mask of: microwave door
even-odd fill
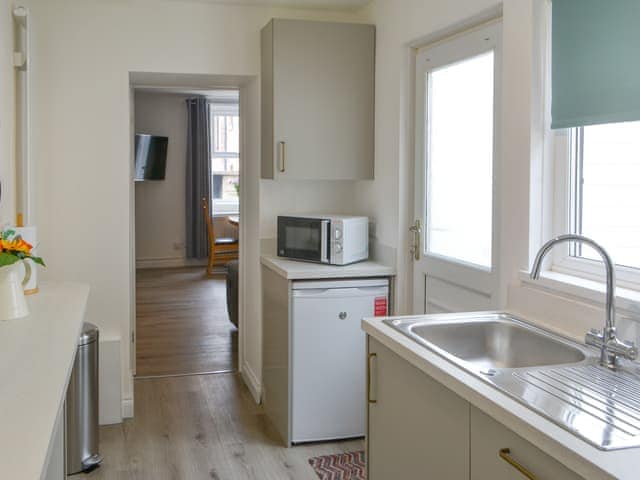
[[[292,217],[280,217],[278,220],[278,256],[321,263],[329,263],[329,230],[330,224],[329,220]]]

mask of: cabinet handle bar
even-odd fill
[[[372,365],[373,359],[377,357],[377,353],[369,353],[368,357],[367,380],[367,394],[368,402],[371,404],[377,403],[377,400],[371,398],[371,383],[372,369]]]
[[[279,171],[281,172],[285,172],[286,166],[286,161],[285,142],[280,140],[279,145]]]
[[[537,477],[529,470],[513,458],[510,453],[511,453],[509,448],[503,448],[499,450],[499,457],[521,473],[525,477],[530,480],[537,480]]]

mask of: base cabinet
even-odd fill
[[[66,478],[65,461],[65,423],[64,404],[58,413],[49,449],[49,454],[42,475],[42,480],[62,480]]]
[[[405,360],[369,335],[368,340],[368,399],[367,467],[369,480],[407,479],[488,480],[522,480],[528,478],[539,480],[580,480],[580,476],[471,404]]]
[[[407,479],[428,479],[467,480],[469,476],[469,406],[467,402],[411,365],[374,339],[369,337],[369,363],[371,383],[369,393],[369,408],[367,446],[368,450],[368,480]]]
[[[470,410],[470,426],[471,480],[520,480],[528,478],[519,468],[529,472],[531,476],[537,480],[581,480],[581,477],[539,449],[481,411],[472,406]]]

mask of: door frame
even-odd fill
[[[130,293],[129,339],[123,341],[129,342],[129,361],[130,379],[132,383],[136,373],[136,346],[137,342],[136,327],[137,320],[136,303],[135,198],[135,186],[134,182],[135,172],[134,164],[135,154],[134,140],[135,126],[135,88],[150,87],[157,88],[159,92],[206,90],[239,90],[240,136],[239,156],[240,168],[239,208],[241,217],[248,218],[246,214],[249,207],[250,183],[248,163],[247,149],[251,136],[247,130],[252,123],[247,119],[251,108],[247,100],[249,88],[255,80],[255,76],[216,75],[216,83],[212,84],[210,75],[202,76],[198,74],[180,74],[193,79],[197,86],[167,85],[159,81],[159,85],[136,83],[132,76],[139,72],[129,72],[129,118],[130,124],[129,147],[130,182],[129,201],[129,217],[130,233],[129,237]],[[238,292],[239,296],[238,315],[238,372],[242,374],[245,361],[245,292],[247,264],[248,238],[244,233],[247,229],[247,222],[240,222],[239,231],[239,273]],[[133,417],[134,391],[131,387],[131,398],[130,411],[126,412],[125,417]],[[159,76],[165,75],[159,72]]]

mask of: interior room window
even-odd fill
[[[427,227],[427,249],[429,253],[451,258],[490,269],[492,262],[492,212],[494,117],[494,52],[490,51],[429,71],[427,81],[427,129],[426,133],[427,181],[426,215]]]
[[[570,157],[571,173],[569,210],[570,228],[573,232],[585,235],[592,238],[603,245],[618,265],[636,268],[640,268],[640,122],[623,122],[574,128],[570,130],[572,147]],[[570,256],[599,260],[599,256],[592,249],[575,246],[570,252]]]
[[[237,214],[239,210],[239,113],[237,104],[210,103],[211,126],[212,202],[214,215],[227,214]]]

